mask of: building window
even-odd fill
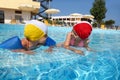
[[[24,20],[21,15],[15,15],[15,19],[17,22],[18,23],[22,23]]]
[[[0,9],[0,23],[4,23],[4,11],[1,11]]]
[[[37,0],[32,0],[35,1],[40,2]]]
[[[22,11],[15,11],[15,14],[22,14]]]

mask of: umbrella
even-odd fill
[[[45,13],[50,14],[56,14],[60,12],[60,10],[52,8],[51,9],[47,9],[45,12]]]
[[[74,13],[70,14],[70,16],[82,16],[82,14],[77,13]]]
[[[82,17],[87,18],[94,18],[94,16],[92,15],[85,15]]]

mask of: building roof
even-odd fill
[[[8,1],[4,0],[0,0],[0,8],[3,9],[13,9],[17,10],[30,11],[35,12],[35,13],[39,11],[40,7],[40,2],[38,2],[31,0],[6,0]]]

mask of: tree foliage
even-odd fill
[[[94,18],[97,22],[99,25],[100,25],[102,21],[105,17],[105,15],[107,11],[105,4],[106,6],[105,1],[106,0],[95,0],[93,4],[93,6],[90,10],[90,13],[96,18]]]
[[[116,22],[113,20],[107,20],[106,22],[105,20],[105,25],[109,25],[110,26],[114,24]]]
[[[107,28],[113,28],[115,26],[113,24],[116,22],[113,20],[108,20],[104,22],[106,23],[105,24]]]

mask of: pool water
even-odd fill
[[[0,49],[0,80],[120,80],[120,31],[113,30],[109,30],[93,29],[93,31],[90,37],[90,42],[89,46],[95,51],[91,52],[86,50],[87,49],[81,48],[77,48],[84,51],[85,55],[85,56],[80,55],[73,52],[65,49],[61,47],[57,49],[57,47],[52,50],[55,50],[51,53],[44,52],[48,47],[43,46],[33,51],[36,53],[33,55],[28,55],[23,53],[17,52],[17,53],[9,51],[9,50]],[[17,35],[18,36],[22,39],[23,37],[24,39],[23,32],[24,25],[14,25],[4,24],[0,24],[0,43],[9,38]],[[48,30],[48,35],[52,38],[58,43],[62,42],[65,40],[67,32],[71,31],[72,28],[62,27],[49,27]]]

